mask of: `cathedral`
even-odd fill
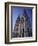
[[[24,14],[23,15],[19,15],[17,18],[14,28],[14,35],[11,37],[32,37],[32,27],[30,23],[29,18],[24,8]]]

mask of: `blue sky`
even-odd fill
[[[19,15],[23,15],[24,11],[24,8],[26,10],[27,14],[30,19],[30,23],[32,23],[32,8],[28,8],[24,7],[26,8],[22,7],[11,7],[11,14],[12,20],[13,30],[14,28],[14,27],[16,20]]]

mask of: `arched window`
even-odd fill
[[[24,37],[24,29],[23,27],[22,37]]]

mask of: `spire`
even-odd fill
[[[26,18],[27,14],[27,13],[25,9],[24,8],[24,13],[23,13]]]
[[[28,19],[28,15],[26,9],[24,9],[24,13],[22,14],[26,17],[26,21],[28,21],[29,17]]]

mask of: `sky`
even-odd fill
[[[13,30],[18,16],[21,15],[23,15],[24,11],[24,8],[26,10],[27,14],[30,19],[30,23],[32,23],[32,8],[28,8],[24,7],[26,8],[22,7],[13,7],[12,5],[11,10],[11,16],[12,18],[11,17],[12,21]]]

